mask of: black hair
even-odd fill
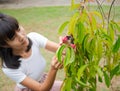
[[[18,21],[14,18],[10,16],[0,13],[0,46],[2,46],[6,45],[6,40],[11,39],[12,39],[15,34],[16,30],[17,31],[19,27]]]
[[[0,56],[2,59],[2,63],[5,63],[5,66],[9,67],[7,68],[18,69],[20,65],[21,60],[20,62],[19,58],[22,56],[17,55],[19,56],[13,55],[12,50],[11,48],[7,48],[3,47],[8,44],[5,42],[9,39],[12,39],[14,36],[16,31],[18,31],[19,27],[18,21],[13,17],[11,16],[0,13]],[[29,43],[27,51],[29,51],[31,47],[32,43],[32,42],[28,37]]]

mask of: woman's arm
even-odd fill
[[[45,48],[50,51],[55,52],[57,51],[58,47],[60,47],[61,44],[62,46],[63,41],[63,37],[61,35],[59,38],[59,43],[56,43],[52,41],[48,40],[46,44]]]
[[[43,83],[40,83],[28,77],[27,77],[20,83],[23,85],[29,88],[34,91],[49,91],[51,88],[54,82],[56,76],[57,70],[62,68],[63,65],[57,61],[56,57],[54,57],[51,64],[51,67],[48,73],[47,77]]]
[[[49,91],[51,88],[54,82],[57,70],[54,70],[51,68],[46,79],[43,83],[40,83],[28,77],[27,77],[20,83],[23,85],[34,91]]]
[[[45,48],[46,49],[53,52],[57,52],[56,51],[60,45],[56,43],[49,40],[48,40],[46,45]]]

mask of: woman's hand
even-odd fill
[[[59,39],[59,45],[62,45],[63,43],[63,36],[60,36]]]
[[[51,65],[52,69],[56,70],[64,68],[63,67],[63,63],[58,62],[57,57],[55,55],[52,59]]]

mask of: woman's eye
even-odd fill
[[[20,29],[19,27],[17,31],[20,31]]]
[[[12,42],[15,38],[15,35],[11,38]]]

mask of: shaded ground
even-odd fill
[[[21,8],[35,6],[55,6],[66,5],[70,5],[70,1],[72,0],[0,0],[0,8]]]
[[[0,8],[21,8],[28,7],[37,6],[35,7],[40,6],[38,7],[43,6],[57,6],[70,5],[71,4],[71,0],[0,0]],[[104,2],[108,0],[100,0],[101,2],[99,3],[110,4],[112,3],[110,2]],[[120,5],[120,0],[115,0],[115,5]],[[77,2],[83,1],[81,0],[74,0]],[[97,3],[93,3],[91,4],[95,4]]]

